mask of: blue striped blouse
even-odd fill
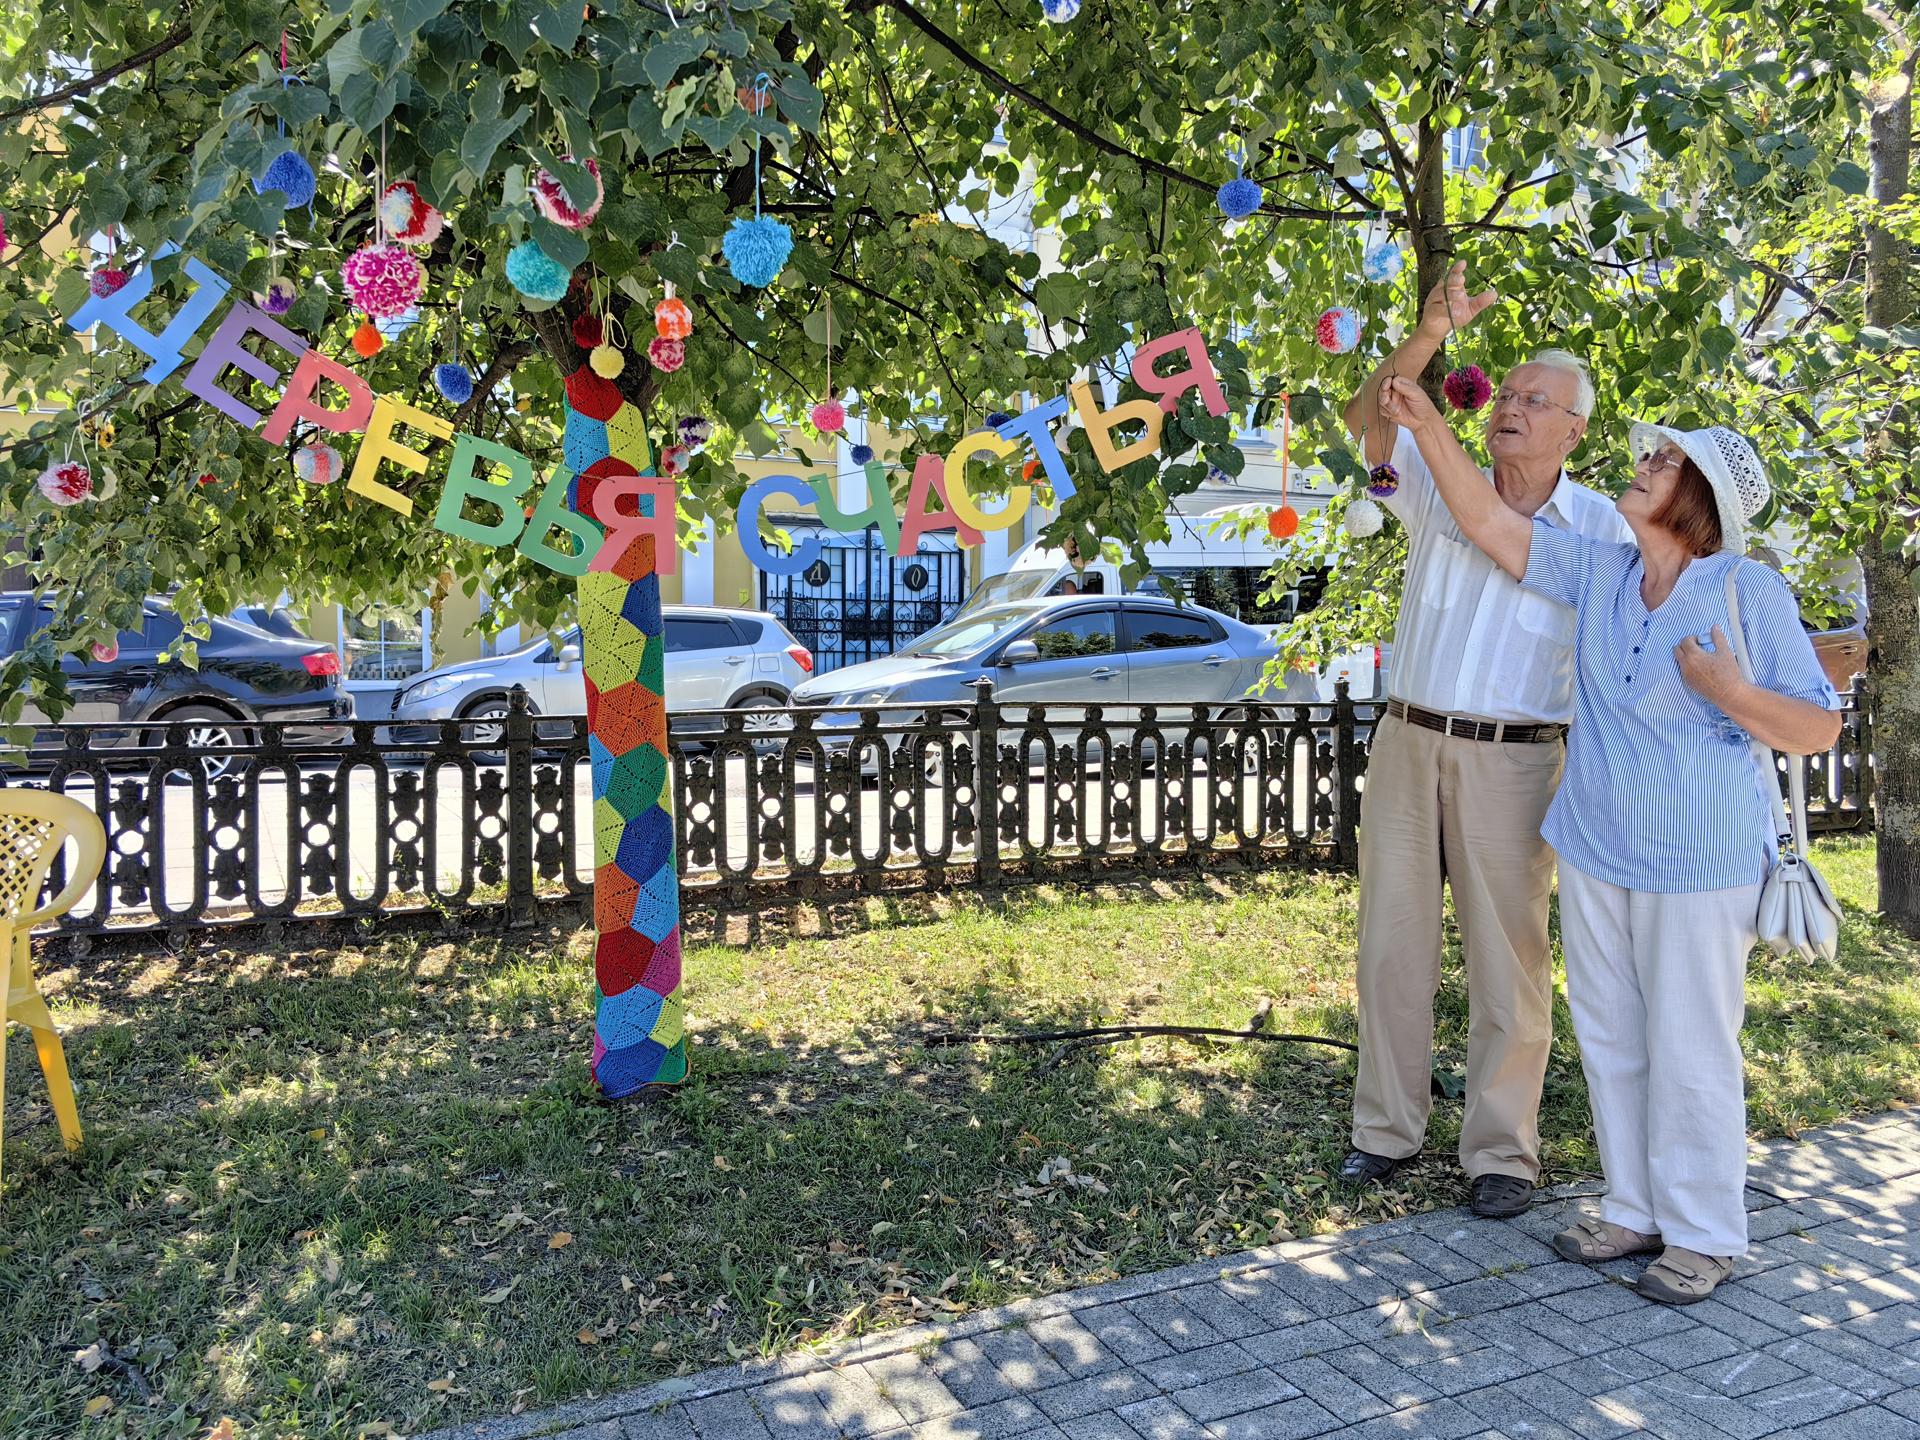
[[[1766,785],[1776,783],[1753,760],[1748,733],[1684,682],[1673,651],[1690,634],[1710,646],[1713,625],[1731,633],[1724,591],[1726,569],[1737,564],[1741,617],[1757,684],[1837,710],[1840,703],[1799,620],[1797,603],[1785,580],[1767,566],[1724,553],[1690,562],[1665,601],[1649,613],[1640,594],[1643,571],[1637,546],[1590,540],[1535,520],[1524,583],[1576,609],[1575,704],[1565,775],[1541,832],[1563,860],[1591,875],[1630,890],[1660,893],[1707,892],[1763,881],[1774,851]]]

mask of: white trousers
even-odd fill
[[[1756,937],[1759,884],[1683,895],[1631,891],[1588,875],[1562,859],[1559,868],[1560,916],[1569,1003],[1590,1094],[1596,1138],[1608,1187],[1602,1218],[1706,1255],[1738,1257],[1748,1250],[1744,1188],[1747,1134],[1739,1032],[1743,1022],[1745,968]]]

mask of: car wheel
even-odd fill
[[[784,743],[782,738],[791,731],[792,725],[788,702],[783,698],[767,692],[760,692],[741,698],[732,708],[745,712],[742,719],[742,729],[752,740],[755,754],[778,754]]]
[[[243,773],[251,761],[233,752],[251,742],[248,730],[225,711],[210,705],[189,704],[164,713],[156,718],[187,725],[184,743],[198,758],[195,763],[209,782]],[[144,743],[157,747],[165,743],[165,733],[155,731],[148,734]],[[167,777],[188,775],[185,769],[170,770]]]
[[[461,713],[463,724],[461,733],[475,762],[485,764],[500,764],[505,762],[505,749],[483,748],[501,745],[504,740],[506,723],[510,710],[509,700],[503,696],[492,696],[474,703]]]

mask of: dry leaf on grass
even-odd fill
[[[565,1248],[573,1243],[574,1237],[571,1232],[561,1231],[550,1236],[547,1246],[548,1251],[557,1251]]]
[[[92,1374],[111,1358],[111,1352],[103,1341],[96,1340],[93,1344],[74,1353],[73,1360],[86,1374]]]
[[[452,1388],[453,1382],[451,1375],[428,1381],[425,1386],[428,1391],[438,1394],[444,1394]]]
[[[496,1305],[504,1302],[518,1285],[520,1277],[516,1276],[504,1285],[481,1296],[480,1303],[488,1305]]]
[[[83,1412],[87,1417],[92,1418],[102,1416],[114,1408],[115,1402],[111,1396],[102,1395],[95,1397],[87,1402]]]
[[[233,1419],[223,1416],[210,1428],[203,1440],[235,1440],[235,1429]]]
[[[600,1338],[592,1328],[582,1328],[577,1334],[576,1338],[579,1344],[586,1346],[596,1345],[600,1343]]]

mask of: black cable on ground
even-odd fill
[[[1273,1008],[1272,1000],[1263,1000],[1245,1029],[1236,1030],[1213,1026],[1158,1024],[1083,1027],[1053,1031],[1005,1033],[947,1032],[927,1037],[924,1043],[933,1049],[969,1044],[1019,1044],[1064,1043],[1048,1064],[1055,1067],[1079,1051],[1095,1046],[1159,1036],[1322,1045],[1357,1053],[1357,1044],[1324,1036],[1267,1031],[1265,1027]]]

